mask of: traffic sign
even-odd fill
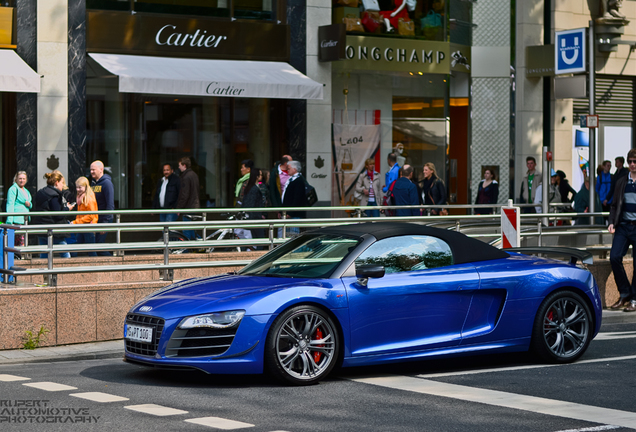
[[[575,29],[555,32],[555,75],[573,73],[586,72],[586,28]]]
[[[598,115],[580,115],[580,127],[585,128],[597,128],[598,126],[599,119]]]

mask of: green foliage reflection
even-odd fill
[[[448,252],[429,251],[421,255],[413,254],[398,254],[392,253],[383,257],[369,257],[356,260],[356,265],[364,265],[368,264],[383,265],[387,274],[392,273],[408,271],[428,269],[448,266],[453,264],[452,254]]]

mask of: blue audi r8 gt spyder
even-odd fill
[[[289,384],[308,385],[324,379],[336,365],[348,367],[481,353],[532,351],[545,361],[560,363],[571,362],[582,356],[601,326],[601,300],[595,280],[590,271],[576,265],[576,258],[568,262],[503,251],[460,233],[416,224],[394,223],[366,223],[318,229],[296,237],[269,252],[236,273],[180,281],[156,292],[134,305],[125,319],[125,361],[162,368],[192,368],[214,374],[268,373]]]

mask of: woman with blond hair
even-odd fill
[[[90,187],[90,181],[85,177],[79,177],[75,183],[76,187],[77,211],[98,211],[98,207],[94,193]],[[77,215],[75,220],[70,223],[74,224],[97,224],[98,220],[98,214],[85,214],[83,215]],[[77,243],[82,244],[90,244],[95,243],[95,232],[81,231],[76,234]],[[97,256],[96,252],[88,252],[88,256]]]
[[[25,187],[27,180],[27,175],[25,171],[18,171],[14,177],[14,182],[8,191],[6,205],[6,209],[7,213],[16,213],[29,212],[32,207],[32,198],[30,193]],[[21,225],[25,223],[25,216],[8,216],[6,220],[6,224],[17,224]],[[24,246],[24,234],[15,234],[15,246]]]
[[[421,192],[421,203],[425,205],[441,205],[446,204],[446,190],[443,182],[437,175],[434,164],[429,162],[424,165],[423,172],[424,178],[417,184]],[[446,211],[440,208],[434,208],[429,210],[431,215],[437,215]]]
[[[46,180],[47,186],[38,191],[35,198],[35,205],[34,210],[37,212],[45,212],[47,211],[56,212],[68,210],[73,206],[63,204],[63,199],[62,190],[64,186],[63,177],[58,171],[44,174]],[[43,225],[64,224],[68,223],[64,216],[45,215],[43,216],[33,216],[32,220],[34,225]],[[53,236],[53,244],[61,244],[66,245],[67,234],[57,234]],[[38,235],[38,239],[39,245],[47,245],[47,236]],[[70,258],[69,252],[65,252],[60,255],[64,258]],[[39,258],[47,258],[48,254],[42,253]]]

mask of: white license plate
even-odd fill
[[[150,343],[152,343],[153,332],[153,328],[134,325],[126,324],[125,329],[125,339],[135,341]]]

